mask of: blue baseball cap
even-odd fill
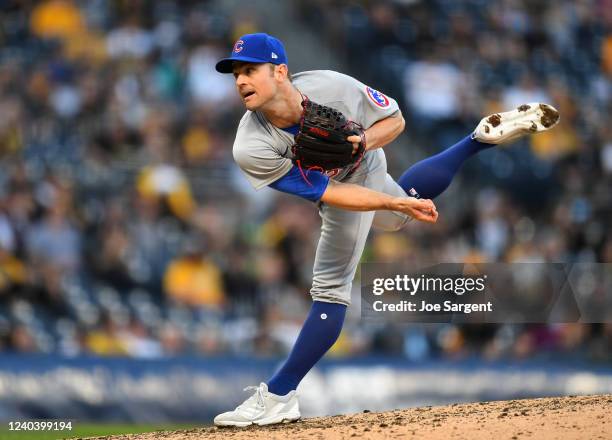
[[[232,61],[237,61],[258,63],[287,64],[287,58],[283,44],[280,40],[265,33],[245,34],[237,40],[233,47],[230,57],[220,60],[216,65],[216,70],[221,73],[233,73]]]

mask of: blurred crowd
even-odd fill
[[[2,0],[0,12],[0,352],[147,357],[224,354],[281,355],[291,348],[310,305],[309,286],[320,221],[314,205],[267,189],[254,193],[231,160],[234,130],[243,111],[230,76],[217,74],[213,67],[242,33],[267,30],[256,13],[231,13],[208,1],[86,0]],[[399,234],[372,232],[363,260],[421,262],[612,262],[612,48],[612,1],[429,0],[377,1],[314,0],[293,2],[291,20],[301,20],[332,49],[348,73],[398,99],[407,122],[406,134],[387,148],[391,175],[465,136],[483,115],[533,101],[550,102],[560,110],[563,120],[556,129],[508,148],[488,150],[469,162],[449,190],[437,202],[441,220],[434,226],[412,224]],[[612,324],[468,325],[372,326],[360,322],[358,281],[346,326],[331,355],[391,354],[418,360],[431,358],[569,356],[611,362]]]

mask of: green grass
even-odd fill
[[[130,434],[146,432],[189,429],[199,426],[194,424],[184,425],[163,425],[159,426],[153,425],[106,424],[83,423],[72,421],[72,430],[56,431],[9,431],[7,422],[0,427],[0,440],[50,440],[89,437],[104,436],[118,434]]]

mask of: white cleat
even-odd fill
[[[266,425],[297,421],[301,416],[295,390],[290,392],[285,396],[279,396],[269,392],[266,383],[261,383],[258,387],[252,386],[246,388],[243,390],[255,390],[255,393],[234,410],[217,415],[214,419],[215,426],[224,426],[245,427],[253,424],[261,426]]]
[[[477,140],[484,143],[495,144],[507,143],[525,135],[541,132],[548,130],[555,126],[559,121],[559,112],[553,107],[547,104],[539,103],[530,103],[521,105],[517,109],[510,111],[491,115],[486,117],[481,120],[473,134],[472,137]]]

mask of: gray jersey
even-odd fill
[[[283,177],[292,167],[292,156],[291,147],[294,142],[293,135],[284,130],[274,126],[259,112],[247,111],[240,122],[233,147],[233,157],[250,182],[257,190]],[[397,102],[351,77],[337,72],[326,70],[299,72],[293,76],[293,85],[313,102],[340,110],[347,118],[360,124],[367,129],[376,122],[398,112]],[[347,176],[350,166],[334,176],[335,180],[341,180]],[[367,151],[366,156],[373,153]]]
[[[396,230],[404,226],[409,218],[404,214],[387,211],[369,212],[356,212],[344,210],[319,203],[319,211],[322,218],[321,236],[317,248],[313,270],[312,298],[318,301],[349,304],[353,278],[372,223],[379,228],[387,230]],[[233,149],[234,158],[253,186],[258,189],[270,184],[285,175],[292,167],[292,155],[293,135],[270,124],[260,112],[247,111],[240,123]],[[293,83],[298,90],[314,102],[340,110],[348,118],[368,128],[378,121],[399,112],[397,102],[349,76],[331,71],[310,71],[294,75]],[[386,173],[386,161],[384,151],[379,148],[367,152],[358,169],[349,175],[349,166],[332,178],[345,182],[359,185],[397,197],[406,197],[405,191]]]

